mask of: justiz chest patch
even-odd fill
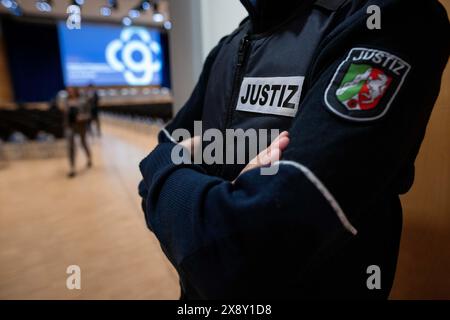
[[[328,108],[334,113],[346,119],[357,121],[368,121],[380,119],[387,113],[402,85],[411,67],[407,62],[392,54],[378,50],[362,48],[354,48],[350,52],[346,60],[341,63],[325,93],[325,102]]]
[[[252,77],[248,77],[243,79],[241,86],[236,110],[243,111],[277,115],[291,117],[295,117],[298,110],[304,79],[304,77]]]

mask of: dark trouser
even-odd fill
[[[100,120],[98,114],[93,114],[92,119],[92,123],[95,123],[96,129],[98,136],[102,135],[101,134],[101,127]]]
[[[69,159],[70,165],[72,172],[75,168],[75,164],[76,152],[75,140],[76,134],[80,136],[81,143],[89,162],[91,161],[91,153],[86,138],[86,134],[88,126],[88,121],[80,121],[75,123],[70,126],[70,131],[68,136],[69,154]]]

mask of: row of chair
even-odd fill
[[[117,106],[101,107],[100,110],[104,112],[121,115],[134,117],[151,118],[157,118],[167,121],[171,119],[173,114],[172,109],[172,103],[163,103],[161,104],[139,105],[121,105]]]
[[[7,141],[11,140],[17,132],[22,134],[29,140],[35,140],[40,138],[44,134],[50,135],[57,139],[64,137],[63,118],[63,113],[59,110],[55,108],[52,108],[48,110],[31,110],[27,109],[5,110],[0,110],[0,139]]]
[[[0,140],[11,142],[21,142],[24,140],[36,140],[59,139],[64,137],[64,115],[58,108],[50,108],[47,110],[29,109],[21,108],[23,109],[5,110],[0,109]],[[100,108],[101,113],[115,115],[135,120],[129,122],[134,125],[139,123],[158,122],[168,122],[172,117],[172,104],[153,104],[151,105],[128,105]]]

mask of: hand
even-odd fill
[[[273,141],[271,145],[260,153],[253,159],[249,163],[241,172],[239,176],[248,171],[257,168],[270,165],[280,160],[283,152],[287,147],[290,141],[288,132],[284,131]]]
[[[192,158],[196,153],[201,151],[202,145],[201,137],[199,136],[195,136],[192,138],[190,138],[179,143],[179,145],[180,145],[185,148],[190,152]]]

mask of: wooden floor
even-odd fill
[[[106,126],[102,140],[94,142],[94,168],[89,171],[81,171],[79,176],[72,180],[66,179],[67,163],[66,159],[16,161],[0,172],[0,299],[176,299],[179,295],[177,276],[163,255],[155,238],[146,228],[137,193],[137,184],[139,180],[138,163],[152,147],[155,142],[151,135],[140,135]],[[70,291],[66,288],[66,267],[73,264],[81,266],[82,289]],[[84,154],[78,156],[80,169],[84,164]]]

